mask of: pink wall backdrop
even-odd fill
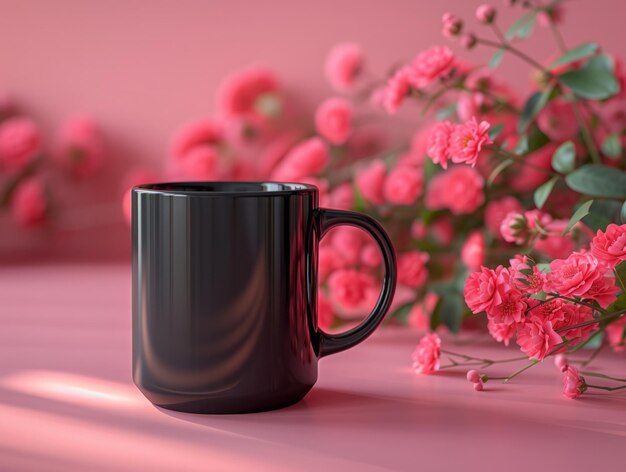
[[[53,254],[57,257],[118,258],[128,256],[129,234],[116,210],[105,205],[117,202],[119,195],[118,180],[123,168],[135,163],[153,164],[156,169],[164,159],[170,133],[179,123],[212,113],[215,89],[226,73],[253,63],[267,64],[280,72],[289,90],[305,94],[305,104],[309,106],[332,92],[324,81],[321,66],[327,50],[339,40],[359,41],[367,53],[370,70],[383,74],[393,62],[411,57],[421,49],[445,41],[440,34],[440,16],[449,10],[469,19],[470,28],[478,29],[472,13],[480,1],[460,0],[427,1],[423,0],[319,0],[314,2],[278,0],[261,2],[237,0],[219,1],[55,0],[0,0],[0,88],[8,92],[46,128],[78,112],[90,113],[102,126],[108,143],[111,163],[98,182],[85,183],[78,191],[80,196],[72,205],[79,210],[102,204],[95,217],[115,221],[105,229],[77,227],[54,236],[47,245],[40,245],[37,236],[31,241],[17,243],[34,257]],[[607,51],[626,57],[623,24],[626,3],[618,0],[570,1],[563,33],[569,47],[592,39],[600,42]],[[521,90],[528,86],[527,68],[511,57],[507,57],[500,73]],[[547,57],[556,50],[546,31],[539,30],[525,47],[528,52]],[[483,49],[463,53],[472,62],[485,63],[491,55]],[[502,10],[502,22],[511,23],[502,0],[492,2]]]

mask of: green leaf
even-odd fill
[[[354,199],[353,210],[358,212],[362,212],[365,210],[366,204],[365,200],[360,191],[357,185],[353,185],[353,189]]]
[[[610,167],[598,164],[587,164],[577,169],[566,176],[565,181],[569,188],[579,193],[594,197],[619,199],[621,200],[626,199],[626,173],[620,170]]]
[[[491,58],[488,63],[488,67],[491,69],[496,69],[500,64],[501,63],[505,53],[505,49],[500,49],[495,52]]]
[[[517,131],[519,135],[525,133],[529,125],[535,117],[543,108],[549,100],[554,88],[552,85],[543,91],[536,92],[529,97],[525,104],[521,115],[517,125]]]
[[[621,208],[620,214],[620,218],[622,223],[626,224],[626,202],[625,200]]]
[[[490,139],[495,140],[504,128],[504,124],[503,123],[499,123],[489,129],[488,134]]]
[[[615,77],[613,60],[607,55],[603,54],[594,57],[587,62],[582,68],[569,71],[562,74],[559,77],[560,82],[571,89],[578,96],[583,98],[599,100],[611,97],[619,92],[619,85]]]
[[[463,309],[464,305],[461,296],[458,294],[450,294],[441,298],[436,306],[431,319],[431,324],[439,322],[444,324],[452,333],[458,333],[460,329],[463,316]]]
[[[548,66],[550,70],[562,65],[570,63],[590,56],[594,54],[599,48],[598,44],[594,43],[585,43],[569,51],[557,59]]]
[[[521,17],[511,25],[505,34],[505,38],[509,41],[517,37],[520,38],[525,38],[529,36],[533,31],[536,20],[537,15],[537,11],[530,11]]]
[[[560,177],[555,176],[536,189],[533,196],[534,202],[537,208],[540,209],[543,207],[554,187],[559,178]]]
[[[536,125],[532,124],[529,128],[528,139],[528,144],[527,153],[531,153],[541,148],[550,142],[550,140]]]
[[[587,215],[590,213],[590,208],[593,203],[593,199],[583,203],[574,213],[570,219],[566,227],[562,233],[562,236],[565,236],[571,229],[574,225],[580,221]]]
[[[589,227],[592,231],[603,230],[610,224],[619,222],[619,216],[621,208],[621,202],[610,200],[595,200],[590,209],[590,213],[582,220],[585,225]]]
[[[626,261],[622,261],[614,268],[616,277],[620,280],[616,280],[618,288],[622,286],[622,283],[626,284]]]
[[[575,162],[575,147],[573,141],[567,141],[559,146],[554,153],[552,157],[552,166],[554,170],[563,174],[568,174],[574,170]]]
[[[505,160],[498,164],[491,173],[488,178],[487,183],[488,186],[491,186],[497,177],[502,171],[508,167],[514,162],[513,159],[505,159]]]
[[[617,158],[621,157],[622,153],[622,149],[620,137],[616,134],[611,134],[607,136],[602,145],[602,152],[608,157],[613,158]]]
[[[454,102],[438,110],[436,114],[436,118],[438,121],[442,121],[455,114],[457,110],[457,104],[458,103]]]
[[[406,321],[411,310],[413,308],[414,302],[410,302],[410,303],[405,304],[400,307],[396,310],[394,312],[391,316],[388,317],[388,319],[393,319],[391,318],[404,322]]]

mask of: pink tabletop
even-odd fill
[[[560,375],[550,361],[508,385],[488,382],[486,392],[474,392],[462,371],[446,371],[433,376],[417,376],[410,370],[410,356],[419,334],[387,327],[353,350],[321,360],[318,385],[298,404],[280,411],[238,416],[205,416],[170,412],[153,407],[132,384],[130,369],[130,269],[126,266],[60,266],[6,267],[0,270],[0,470],[89,470],[362,470],[488,470],[500,465],[507,470],[600,470],[619,470],[626,444],[626,394],[586,393],[583,399],[572,401],[561,398]],[[448,348],[494,358],[512,355],[486,338],[465,335],[456,341],[448,340]],[[604,354],[596,365],[615,375],[626,372],[626,355]],[[494,374],[511,373],[510,367],[493,369]]]

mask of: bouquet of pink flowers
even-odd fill
[[[175,133],[165,174],[175,179],[267,179],[313,183],[319,187],[322,206],[363,211],[382,222],[394,241],[398,256],[398,288],[390,321],[434,331],[422,339],[413,357],[416,371],[428,374],[440,368],[441,342],[435,331],[442,326],[455,333],[464,325],[484,326],[496,340],[507,345],[514,339],[531,366],[550,355],[608,344],[623,349],[626,329],[626,178],[623,148],[626,130],[626,76],[620,62],[592,42],[569,47],[558,31],[563,14],[562,3],[512,2],[514,8],[521,8],[520,19],[502,32],[494,6],[480,5],[475,14],[490,38],[464,31],[464,21],[452,14],[443,15],[443,36],[458,39],[464,48],[489,47],[495,50],[489,65],[472,65],[456,56],[447,46],[436,46],[417,54],[414,60],[394,67],[390,74],[377,78],[366,66],[365,54],[357,44],[345,43],[332,48],[325,65],[325,74],[337,94],[320,103],[311,121],[298,112],[295,102],[272,71],[256,66],[228,77],[218,91],[216,116],[185,125]],[[359,230],[341,227],[323,240],[318,256],[320,324],[324,329],[364,315],[375,302],[382,261],[373,243]],[[533,79],[533,92],[524,100],[497,78],[495,71],[505,56],[527,63]],[[536,23],[550,29],[555,36],[555,54],[536,60],[519,48],[520,41],[531,35]],[[401,107],[406,118],[412,105],[415,134],[396,146],[396,136],[383,124],[372,125],[372,116],[391,120]],[[562,355],[557,362],[565,373],[567,397],[575,397],[590,386]],[[489,377],[473,370],[467,376],[479,390]],[[474,358],[457,354],[453,366],[477,364]],[[497,362],[483,359],[478,364],[487,367]]]
[[[0,97],[0,209],[8,208],[12,221],[20,228],[30,230],[45,228],[51,221],[54,214],[58,214],[58,204],[53,197],[53,187],[58,186],[66,187],[69,182],[93,176],[104,164],[104,151],[101,137],[93,121],[86,117],[76,117],[65,122],[57,133],[52,143],[47,144],[41,129],[33,119],[21,113],[8,97]]]

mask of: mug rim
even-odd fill
[[[133,186],[133,191],[141,193],[188,196],[267,196],[312,193],[318,192],[318,188],[314,185],[296,182],[264,181],[180,181],[176,182],[159,182],[147,183]],[[206,187],[213,187],[217,189],[211,189]],[[235,189],[227,189],[230,187]]]

